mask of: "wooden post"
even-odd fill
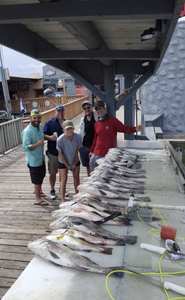
[[[107,112],[109,116],[115,117],[116,113],[115,108],[115,89],[114,85],[115,85],[114,81],[115,75],[115,64],[113,63],[112,65],[108,67],[104,66],[103,65],[104,77],[105,95],[106,99]]]
[[[63,95],[64,103],[62,104],[66,104],[66,95],[65,82],[65,78],[62,79],[63,89]]]
[[[134,122],[133,105],[132,96],[131,96],[124,105],[124,123],[125,125],[134,126]],[[129,88],[132,87],[133,83],[133,76],[129,76],[131,75],[125,77],[125,88]],[[125,140],[133,140],[134,136],[134,134],[129,134],[125,133]]]

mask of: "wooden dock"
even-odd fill
[[[33,186],[31,183],[28,169],[25,162],[25,156],[21,146],[18,146],[8,153],[8,154],[0,156],[0,300],[19,276],[34,256],[27,247],[28,242],[46,235],[49,229],[49,225],[52,219],[50,214],[53,210],[57,209],[61,199],[51,200],[49,196],[50,188],[47,173],[43,186],[43,191],[47,196],[46,200],[51,204],[47,207],[33,206],[35,198],[33,192]],[[71,174],[69,174],[67,189],[69,193],[69,197],[65,198],[70,200],[74,194]],[[81,183],[86,174],[86,169],[81,166]],[[57,181],[56,189],[57,193],[59,189],[59,184]]]

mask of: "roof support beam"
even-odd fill
[[[72,1],[62,0],[64,1],[45,3],[31,4],[5,5],[1,6],[0,13],[0,23],[19,23],[41,21],[82,21],[103,20],[112,19],[110,20],[127,19],[171,19],[173,12],[176,0],[146,0],[132,0],[128,1],[118,0],[111,0],[101,1],[97,0],[83,1]]]
[[[104,65],[103,69],[104,75],[104,83],[105,93],[106,101],[105,99],[106,104],[107,112],[109,116],[111,116],[115,117],[115,64],[110,65],[112,66],[106,67]]]
[[[68,73],[83,85],[88,89],[94,94],[98,97],[104,101],[105,101],[105,94],[103,93],[98,89],[90,83],[84,78],[80,75],[73,69],[69,66],[68,65],[66,73],[67,72]]]
[[[145,72],[141,78],[140,76],[140,78],[132,87],[130,93],[125,95],[118,100],[116,104],[116,110],[117,110],[123,105],[130,99],[132,95],[134,95],[139,88],[153,75],[154,65],[152,64]]]
[[[77,22],[73,21],[74,22],[61,22],[62,26],[63,26],[78,40],[85,46],[90,50],[107,50],[107,47],[103,40],[92,23],[88,21],[81,21]],[[101,61],[103,65],[108,66],[112,65],[113,63],[114,62],[108,59],[101,58],[100,61]]]
[[[44,51],[38,51],[37,54],[37,59],[41,61],[46,59],[53,60],[66,60],[71,59],[69,60],[78,59],[110,59],[117,60],[121,59],[126,60],[158,60],[159,58],[159,51],[155,50],[79,50],[63,51],[59,50],[53,51],[47,51],[47,49]]]

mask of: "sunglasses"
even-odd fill
[[[35,113],[39,113],[37,114],[41,113],[41,111],[37,109],[35,109],[30,112]]]
[[[87,110],[88,108],[88,111],[91,107],[89,105],[88,107],[84,107],[83,110]]]
[[[103,110],[105,108],[103,107],[96,107],[95,109],[96,111]]]

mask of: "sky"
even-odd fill
[[[2,47],[3,51],[3,60],[4,68],[8,68],[10,76],[25,77],[30,77],[32,73],[39,73],[42,78],[43,75],[42,68],[45,64],[38,61],[11,49],[4,46]]]

